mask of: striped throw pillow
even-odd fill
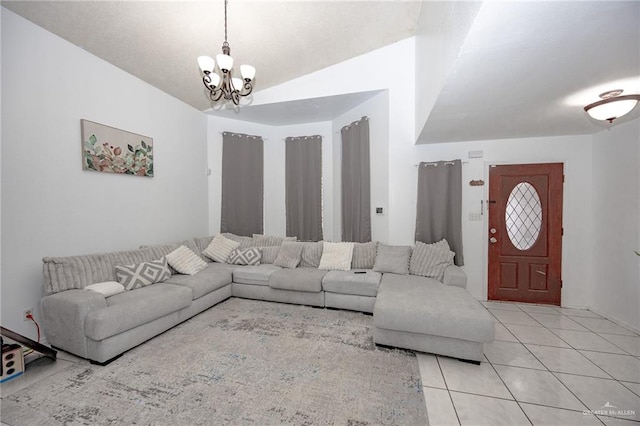
[[[351,269],[372,269],[375,263],[377,250],[377,241],[365,243],[355,243],[354,248]]]
[[[211,242],[203,252],[203,254],[215,261],[221,263],[226,263],[231,252],[239,247],[240,243],[232,240],[221,235],[216,235]]]
[[[182,244],[177,249],[166,255],[166,259],[169,265],[181,274],[193,275],[206,268],[207,264],[191,250]]]
[[[323,248],[322,255],[318,269],[327,270],[341,270],[346,271],[350,270],[351,266],[354,247],[354,243],[344,242],[323,242]]]
[[[426,244],[421,242],[417,242],[412,254],[409,267],[410,274],[434,278],[440,281],[443,281],[444,271],[448,266],[453,264],[455,253],[449,250],[447,241],[443,239],[440,243]],[[443,240],[447,247],[444,249]]]

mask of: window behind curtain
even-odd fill
[[[322,218],[322,138],[318,136],[308,136],[306,137],[289,137],[285,138],[286,150],[286,230],[287,236],[295,236],[301,241],[319,241],[323,239]]]
[[[221,224],[221,232],[230,232],[238,235],[251,236],[255,233],[263,234],[263,174],[264,164],[263,141],[262,137],[227,132],[223,132],[222,179]]]
[[[367,116],[362,119],[342,128],[341,132],[342,138],[342,198],[342,241],[363,242],[371,241],[370,169],[369,124]]]
[[[448,241],[451,250],[456,253],[454,261],[456,265],[460,266],[464,265],[463,254],[461,225],[462,217],[461,203],[462,197],[462,167],[461,160],[430,163],[421,162],[419,166],[416,223],[416,240],[427,244],[436,242],[444,238]]]

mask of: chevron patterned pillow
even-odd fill
[[[125,290],[132,290],[136,288],[143,287],[151,284],[165,281],[171,277],[171,275],[166,258],[164,256],[162,259],[150,261],[132,265],[119,265],[115,267],[116,271],[116,277],[119,283],[125,287]]]
[[[253,247],[243,250],[235,249],[229,254],[227,262],[230,264],[241,265],[259,265],[261,261],[262,249]]]

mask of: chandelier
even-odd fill
[[[230,55],[230,48],[227,38],[227,6],[228,0],[225,0],[225,40],[222,46],[222,54],[216,55],[216,60],[207,56],[202,56],[198,57],[198,63],[203,76],[202,80],[209,93],[209,97],[212,102],[216,102],[222,98],[226,100],[231,100],[235,105],[239,105],[240,97],[250,95],[253,88],[252,81],[255,75],[255,67],[248,65],[240,65],[240,71],[242,78],[232,77],[233,59]],[[221,75],[215,72],[216,68],[216,61]]]

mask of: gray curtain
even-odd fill
[[[341,181],[342,195],[342,241],[361,242],[371,242],[370,167],[369,124],[367,116],[342,128],[341,132],[342,138],[342,166]]]
[[[308,136],[306,137],[289,137],[285,138],[286,150],[286,230],[287,236],[296,236],[299,241],[319,241],[323,239],[322,218],[322,138],[318,136]]]
[[[460,160],[431,163],[422,162],[419,164],[418,183],[416,227],[415,240],[426,243],[433,243],[445,238],[455,253],[455,264],[461,267],[464,263],[463,254],[461,225],[462,219],[462,164]]]
[[[228,232],[243,236],[251,236],[255,233],[263,234],[263,174],[264,164],[263,141],[262,137],[223,132],[222,177],[221,222],[221,232]]]

